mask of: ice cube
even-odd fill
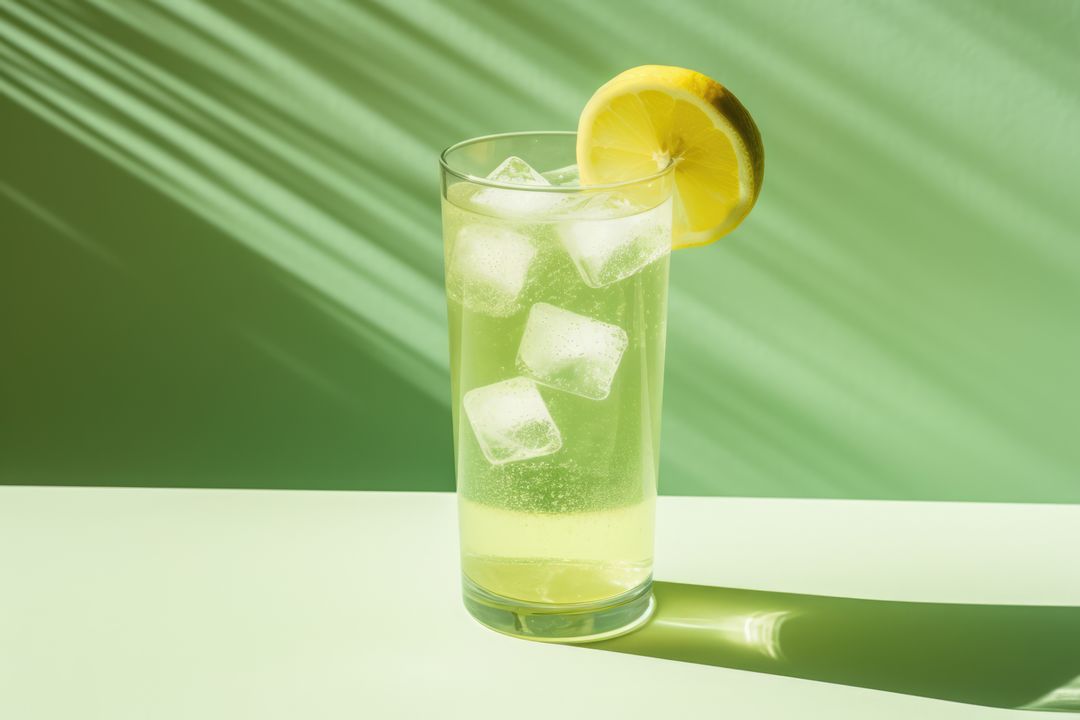
[[[474,434],[485,457],[491,464],[498,465],[544,456],[557,452],[562,446],[561,436],[535,383],[528,378],[517,377],[471,390],[463,397],[463,405]]]
[[[472,311],[495,317],[509,317],[520,310],[519,298],[524,288],[531,264],[537,252],[528,237],[511,229],[494,225],[473,224],[464,227],[457,233],[447,276],[447,288],[450,295]]]
[[[626,197],[615,192],[599,191],[574,193],[560,209],[560,217],[576,220],[581,219],[614,219],[635,213],[634,204]]]
[[[536,303],[530,310],[517,356],[517,366],[522,373],[543,384],[590,399],[600,400],[607,397],[623,354],[628,345],[628,336],[622,328],[546,303]]]
[[[510,184],[537,185],[545,186],[552,184],[525,161],[517,156],[510,156],[505,160],[488,175],[487,179]]]
[[[541,176],[548,180],[552,185],[566,187],[576,187],[580,185],[580,176],[578,164],[571,165],[541,173]]]
[[[563,198],[560,194],[533,190],[518,190],[482,186],[472,195],[471,203],[482,211],[500,216],[517,217],[526,217],[540,215],[550,211],[562,202]],[[509,184],[537,187],[550,187],[551,183],[523,160],[515,156],[510,156],[487,176],[488,180]]]
[[[628,200],[614,193],[599,193],[574,210],[574,217],[559,224],[559,237],[585,283],[592,288],[601,288],[635,274],[670,252],[672,216],[672,204],[670,199],[652,209],[636,213]]]

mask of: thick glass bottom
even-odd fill
[[[597,602],[573,604],[553,604],[533,603],[500,596],[487,591],[463,575],[463,597],[465,606],[473,617],[488,628],[514,637],[546,642],[579,643],[607,639],[633,631],[645,623],[651,616],[655,606],[651,578],[635,588],[618,596]]]

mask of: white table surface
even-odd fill
[[[0,487],[0,719],[9,720],[408,718],[563,718],[900,719],[1048,717],[1045,713],[999,710],[846,686],[573,647],[519,641],[485,630],[469,618],[459,600],[455,505],[452,494]],[[877,599],[1006,604],[1080,605],[1080,506],[680,498],[659,501],[656,578],[686,583]]]

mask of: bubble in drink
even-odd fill
[[[482,187],[471,196],[471,204],[486,213],[508,217],[524,217],[542,215],[557,206],[564,199],[557,193],[549,193],[525,190],[518,191],[507,188]],[[522,159],[511,155],[486,177],[487,179],[502,183],[535,187],[540,186],[550,187],[551,183]]]
[[[462,401],[464,409],[481,450],[490,464],[499,465],[544,456],[557,452],[562,446],[562,438],[535,383],[528,378],[517,377],[474,389],[465,394]]]
[[[519,298],[524,288],[531,264],[537,251],[527,236],[506,227],[473,223],[460,229],[454,243],[447,278],[447,289],[450,296],[474,312],[495,317],[509,317],[520,310]]]
[[[595,400],[601,400],[609,395],[613,380],[628,342],[628,335],[622,328],[546,303],[536,303],[530,310],[517,356],[517,365],[522,373],[545,385]]]
[[[647,266],[670,253],[672,213],[671,200],[649,210],[635,213],[629,200],[614,193],[599,193],[574,210],[574,218],[559,224],[559,235],[563,246],[571,258],[583,281],[590,287],[601,288],[636,274]]]

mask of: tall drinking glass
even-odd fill
[[[581,187],[576,176],[574,133],[531,131],[466,140],[445,150],[441,157],[443,222],[451,359],[451,383],[464,599],[468,611],[483,624],[504,633],[538,640],[585,641],[621,634],[646,621],[653,607],[651,581],[672,218],[672,175],[669,167],[613,185]]]

